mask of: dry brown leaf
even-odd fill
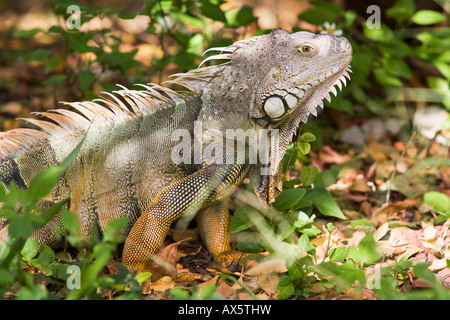
[[[375,240],[379,240],[384,237],[389,230],[389,226],[388,222],[386,222],[380,226],[374,233],[374,238]]]
[[[152,283],[149,278],[148,280],[147,280],[142,283],[142,293],[144,294],[148,294],[152,292],[154,290],[159,292],[163,292],[167,290],[171,289],[175,286],[175,282],[173,278],[169,276],[165,276]]]
[[[383,204],[381,207],[374,210],[372,220],[376,225],[383,223],[390,217],[404,209],[411,209],[417,206],[417,201],[413,199],[404,199],[406,200]]]
[[[249,293],[245,292],[240,292],[238,295],[238,299],[241,300],[253,300],[252,296]]]
[[[319,155],[319,157],[322,162],[327,163],[332,163],[341,164],[347,162],[351,160],[351,156],[347,154],[343,155],[340,154],[333,150],[327,145],[326,145],[320,150]]]
[[[434,259],[431,264],[431,265],[427,268],[433,271],[439,270],[443,269],[447,267],[447,259],[443,258],[441,259]]]
[[[279,275],[273,272],[267,274],[263,273],[264,274],[259,274],[257,278],[257,283],[261,288],[263,290],[268,294],[275,294],[277,291],[277,287],[280,280],[280,279]]]
[[[247,275],[252,275],[267,274],[273,272],[281,273],[286,272],[287,272],[286,264],[285,260],[279,259],[271,259],[262,262],[250,268],[249,270],[245,271],[246,276]]]
[[[200,291],[204,289],[206,287],[210,285],[215,285],[217,282],[219,278],[219,276],[217,275],[215,276],[211,279],[207,281],[203,282],[199,284],[198,283],[198,287]]]
[[[165,247],[157,254],[153,257],[153,261],[150,266],[150,269],[152,273],[152,277],[151,278],[153,282],[165,276],[169,276],[175,279],[177,272],[178,250],[178,245],[185,240],[182,240],[171,244]]]
[[[352,191],[357,192],[370,192],[372,191],[370,187],[369,187],[365,178],[364,175],[360,174],[357,174],[350,187],[348,188]]]
[[[221,278],[219,280],[218,287],[215,292],[227,298],[231,296],[235,293],[235,289],[227,283],[225,279]]]

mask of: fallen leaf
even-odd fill
[[[171,244],[163,248],[159,253],[152,257],[153,261],[150,265],[150,271],[153,273],[151,278],[153,282],[165,276],[169,276],[175,279],[177,272],[178,250],[178,245],[185,240],[182,240]]]
[[[277,287],[280,280],[280,279],[279,275],[273,272],[269,273],[263,273],[258,275],[257,279],[257,283],[261,288],[263,290],[268,294],[275,294],[277,291]]]
[[[215,292],[227,298],[233,295],[234,292],[235,294],[235,289],[227,283],[225,279],[221,278],[219,281],[218,286]]]
[[[280,273],[287,272],[286,264],[285,260],[277,259],[271,259],[262,262],[258,264],[246,271],[245,272],[246,275],[254,275],[265,274],[269,273],[274,272]]]
[[[332,163],[341,164],[349,161],[352,159],[350,155],[346,154],[342,155],[333,150],[327,145],[326,145],[320,150],[319,154],[319,157],[322,162],[327,163]]]
[[[147,280],[142,283],[142,293],[145,294],[150,294],[154,289],[154,291],[163,292],[167,290],[171,289],[175,286],[175,282],[173,278],[169,276],[165,276],[152,283],[151,280]]]

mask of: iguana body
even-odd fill
[[[69,209],[76,214],[80,222],[80,232],[86,242],[99,240],[107,223],[122,216],[128,217],[128,225],[121,235],[126,238],[122,262],[129,267],[135,266],[140,270],[147,270],[152,256],[158,251],[167,234],[172,222],[182,217],[196,215],[200,233],[206,246],[217,261],[230,262],[238,255],[231,250],[229,242],[229,216],[226,199],[246,176],[251,175],[258,196],[265,203],[271,204],[281,189],[281,179],[278,165],[301,122],[305,122],[310,113],[316,114],[315,110],[324,97],[329,99],[329,91],[336,93],[334,86],[344,84],[352,53],[351,46],[345,38],[301,32],[290,34],[279,29],[269,34],[240,41],[226,48],[215,48],[225,52],[211,58],[232,60],[221,65],[203,68],[183,74],[177,74],[170,82],[186,87],[190,92],[179,93],[156,85],[144,86],[146,90],[140,91],[124,89],[96,102],[69,103],[78,113],[61,109],[42,114],[58,124],[48,121],[27,119],[43,130],[17,129],[0,134],[0,179],[6,187],[13,181],[20,187],[25,188],[37,173],[51,166],[58,165],[87,134],[77,158],[52,191],[40,204],[43,209],[65,198],[70,198]],[[212,153],[216,161],[198,161],[198,139],[196,125],[201,123],[203,132],[224,133],[220,138],[226,140],[226,129],[263,132],[269,139],[276,128],[280,138],[274,148],[262,152],[269,163],[263,161],[251,162],[247,154],[240,153],[234,148],[225,150],[226,142],[222,154],[217,149]],[[58,214],[47,226],[32,235],[41,242],[56,247],[63,243],[55,231],[61,224]],[[175,161],[173,150],[180,146],[178,132],[187,133],[192,139],[192,148],[186,148],[178,156],[193,159],[190,163]],[[0,223],[0,239],[7,236],[7,223]],[[203,151],[216,137],[199,142]],[[268,167],[275,169],[269,174],[260,174]]]

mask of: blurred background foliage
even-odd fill
[[[311,117],[296,145],[291,146],[282,164],[288,178],[284,183],[285,190],[275,204],[275,208],[284,213],[283,220],[269,211],[259,210],[256,220],[261,224],[260,214],[269,216],[267,230],[275,234],[273,241],[287,252],[293,248],[275,239],[296,243],[304,258],[291,261],[278,286],[278,298],[305,297],[322,294],[332,287],[338,295],[356,283],[364,283],[364,266],[374,265],[381,256],[374,251],[375,241],[369,232],[357,248],[329,247],[332,233],[338,229],[350,231],[333,220],[338,228],[324,220],[323,216],[352,219],[351,230],[373,229],[386,222],[418,229],[423,218],[435,225],[443,224],[450,216],[450,168],[448,156],[450,141],[450,55],[449,0],[312,1],[290,0],[277,1],[261,0],[122,0],[100,1],[35,0],[9,1],[1,0],[0,8],[0,129],[5,130],[28,125],[15,118],[29,117],[31,112],[47,111],[58,106],[58,101],[94,100],[102,91],[114,91],[118,83],[130,88],[137,83],[161,83],[172,74],[197,68],[207,48],[226,46],[235,41],[281,28],[290,32],[301,31],[340,33],[350,41],[354,50],[352,81],[332,100],[318,118]],[[34,285],[35,278],[23,268],[39,270],[38,275],[58,293],[52,298],[111,297],[118,292],[128,292],[123,297],[140,297],[142,284],[148,276],[135,277],[123,270],[121,276],[96,277],[112,256],[118,242],[111,236],[86,253],[80,249],[84,279],[82,291],[69,293],[62,281],[69,277],[64,271],[74,260],[64,252],[56,255],[52,250],[25,239],[40,222],[27,223],[16,214],[16,225],[26,224],[28,232],[17,230],[21,242],[6,253],[5,246],[0,255],[7,258],[0,267],[0,293],[14,292],[20,298],[50,298],[49,291]],[[392,268],[383,269],[383,289],[375,292],[383,298],[403,298],[394,287],[407,284],[413,264],[405,256]],[[234,209],[233,232],[249,231],[256,223],[250,219],[256,207],[243,203]],[[270,250],[264,242],[248,242],[244,233],[237,247],[250,251]],[[411,298],[448,297],[448,292],[432,281],[432,290]],[[75,16],[67,9],[71,4],[81,8],[80,28],[70,29],[66,23],[73,24]],[[67,229],[72,237],[68,241],[76,247],[76,223],[66,211]],[[322,264],[315,266],[322,242],[308,239],[319,235],[329,238],[321,257]],[[417,264],[414,273],[429,279],[434,277],[426,266]],[[25,190],[13,190],[12,194],[27,194]],[[108,291],[99,290],[104,286],[113,287]],[[444,252],[439,252],[439,258],[445,260]],[[291,236],[294,230],[302,236]]]

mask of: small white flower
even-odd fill
[[[329,22],[325,22],[324,24],[325,30],[324,30],[319,33],[324,34],[332,34],[336,36],[340,36],[343,35],[343,32],[344,31],[335,29],[336,28],[336,24],[334,22],[330,24]]]

